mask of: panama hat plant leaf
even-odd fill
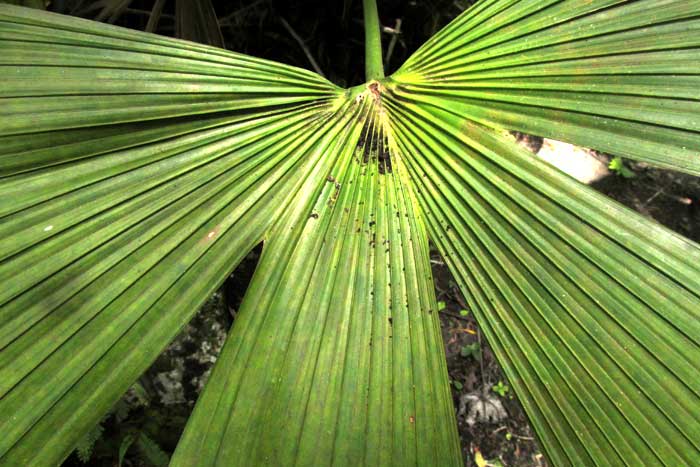
[[[344,90],[312,72],[203,45],[16,6],[0,5],[0,431],[0,465],[53,465],[61,462],[186,324],[199,307],[255,245],[264,241],[262,256],[230,334],[171,461],[172,465],[462,465],[430,267],[428,240],[441,251],[531,421],[545,454],[553,465],[692,465],[700,456],[700,247],[601,195],[525,152],[503,135],[503,129],[530,132],[700,176],[700,0],[481,0],[427,42],[393,76],[383,76],[376,4],[365,0],[367,84]]]

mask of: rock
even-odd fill
[[[465,422],[469,426],[473,426],[476,422],[485,423],[497,423],[504,419],[508,416],[506,411],[500,399],[492,393],[490,386],[485,386],[482,392],[474,392],[462,395],[460,398],[460,405],[458,413],[458,417],[462,417],[466,414]]]
[[[537,153],[538,157],[548,162],[562,171],[583,183],[589,184],[598,180],[610,174],[608,167],[608,161],[606,156],[599,155],[597,152],[570,144],[550,139],[544,139],[541,147]]]
[[[146,374],[146,379],[161,404],[167,405],[180,404],[194,405],[199,394],[203,388],[214,364],[226,339],[230,318],[224,306],[221,292],[216,292],[202,307],[199,312],[160,356]]]

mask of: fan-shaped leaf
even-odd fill
[[[700,0],[645,0],[635,1],[609,0],[575,1],[502,1],[484,1],[452,23],[410,58],[394,77],[398,84],[395,92],[405,98],[432,104],[490,126],[512,129],[549,137],[639,160],[700,175],[700,120],[698,116],[700,79]]]
[[[416,212],[404,169],[390,158],[380,120],[365,112],[356,114],[351,134],[343,135],[301,191],[289,212],[277,223],[264,247],[261,260],[225,348],[174,457],[174,465],[358,465],[461,465],[449,388],[448,387],[424,226]]]
[[[410,171],[431,235],[454,273],[525,407],[550,458],[556,465],[662,464],[675,465],[691,464],[700,451],[700,420],[695,409],[700,403],[700,388],[694,375],[700,354],[700,286],[698,270],[700,247],[592,191],[485,127],[433,107],[410,105],[388,98],[392,126]]]

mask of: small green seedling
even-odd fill
[[[609,169],[618,175],[624,178],[632,178],[636,176],[635,172],[628,168],[621,157],[618,156],[613,158],[610,162],[608,166]]]
[[[470,312],[468,311],[470,310],[461,309],[463,310],[460,310],[459,314],[464,317],[468,316]]]
[[[461,356],[466,357],[472,356],[477,360],[481,360],[481,350],[480,346],[478,342],[474,342],[474,343],[466,345],[462,347],[460,352]]]
[[[498,384],[493,386],[491,389],[502,397],[505,397],[506,393],[508,393],[510,388],[509,387],[509,386],[505,384],[504,385],[502,381],[499,381]]]
[[[443,301],[438,301],[437,303],[438,311],[440,312],[445,310],[446,308],[446,303]]]

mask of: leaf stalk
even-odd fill
[[[366,77],[367,81],[380,80],[384,78],[384,72],[382,58],[382,52],[380,26],[377,7],[376,0],[363,0],[363,6],[365,33],[365,61]]]

